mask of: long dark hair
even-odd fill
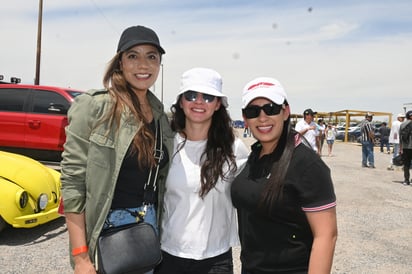
[[[236,171],[237,167],[233,150],[233,145],[235,140],[235,136],[231,125],[232,121],[225,107],[221,104],[220,108],[213,113],[211,125],[208,132],[206,147],[201,156],[201,172],[200,177],[201,189],[199,195],[203,199],[210,190],[214,188],[219,178],[225,180],[228,174],[224,172],[223,168],[226,163],[229,167],[228,172]],[[176,153],[177,153],[182,149],[185,144],[187,137],[184,131],[185,127],[185,115],[183,110],[180,106],[180,101],[183,96],[179,96],[177,102],[171,106],[172,117],[171,122],[172,130],[177,132],[183,135],[185,140],[178,147]]]
[[[293,153],[296,145],[297,139],[301,137],[299,133],[295,131],[291,124],[289,115],[288,119],[284,121],[282,133],[278,143],[277,148],[283,150],[280,157],[278,161],[274,162],[271,168],[270,172],[270,176],[266,183],[265,187],[262,193],[259,205],[260,210],[262,210],[266,213],[270,213],[276,201],[281,201],[283,192],[284,182]],[[288,105],[287,100],[283,104]]]

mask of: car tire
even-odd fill
[[[1,232],[1,231],[5,229],[7,226],[7,224],[1,216],[0,217],[0,234]]]
[[[374,138],[374,142],[375,146],[380,146],[380,138]]]

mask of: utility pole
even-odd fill
[[[37,44],[36,64],[36,68],[35,83],[33,84],[38,85],[39,85],[40,79],[40,68],[41,50],[41,46],[42,26],[42,16],[43,4],[43,0],[39,0],[39,4],[38,23]]]
[[[161,64],[161,101],[163,104],[163,87],[164,75],[164,71],[163,64]]]

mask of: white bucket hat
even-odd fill
[[[228,106],[227,96],[222,93],[222,78],[219,73],[211,69],[205,68],[193,68],[183,73],[181,80],[180,90],[177,96],[176,103],[179,97],[179,96],[185,92],[190,90],[219,97],[220,97],[222,102],[223,106],[227,108]]]

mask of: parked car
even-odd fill
[[[244,128],[245,125],[243,120],[234,120],[233,123],[233,127],[236,128]]]
[[[61,192],[60,173],[46,166],[35,160],[22,155],[1,151],[0,153],[0,233],[6,226],[10,225],[16,228],[28,228],[40,225],[60,217],[58,213],[58,209]]]
[[[80,95],[82,91],[73,89],[47,86],[11,84],[0,84],[0,149],[6,151],[22,154],[39,160],[60,161],[64,143],[66,138],[64,129],[67,124],[67,112],[71,104],[76,96]]]
[[[361,135],[360,128],[359,126],[355,126],[348,129],[348,141],[351,142],[356,142],[359,136]],[[337,140],[341,140],[343,141],[345,137],[345,132],[344,130],[342,131],[338,131],[336,137]]]

